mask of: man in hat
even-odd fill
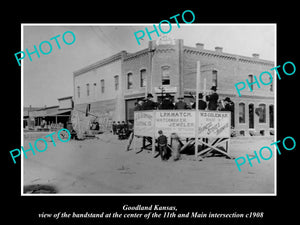
[[[207,106],[207,104],[203,99],[203,95],[204,94],[200,93],[198,95],[199,100],[198,101],[198,109],[201,110],[205,110]],[[196,107],[196,101],[192,106],[193,109],[197,108]]]
[[[153,99],[153,95],[150,93],[148,93],[147,98],[143,104],[142,107],[143,110],[153,110],[157,108],[157,103],[152,100]]]
[[[171,99],[171,96],[168,92],[162,101],[159,107],[159,109],[170,109],[170,110],[174,109],[174,105]]]
[[[175,103],[175,109],[190,109],[190,108],[186,102],[184,102],[184,98],[183,96],[179,96],[178,98],[178,102]]]
[[[234,129],[234,101],[233,103],[229,97],[226,97],[224,100],[225,104],[224,111],[230,111],[231,113],[231,125]]]
[[[143,106],[143,101],[141,100],[137,101],[139,102],[135,102],[134,111],[139,111],[143,110],[142,104]]]
[[[217,93],[216,92],[217,89],[216,86],[212,86],[211,89],[211,94],[207,95],[206,97],[206,101],[208,101],[208,110],[216,110],[218,106],[218,99],[219,97]]]
[[[162,130],[160,130],[158,131],[159,137],[157,139],[158,146],[160,155],[161,156],[161,160],[163,161],[167,160],[166,156],[167,152],[167,146],[168,140],[167,142],[167,137],[164,135]]]

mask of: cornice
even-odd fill
[[[74,77],[78,76],[89,71],[104,65],[114,62],[118,60],[121,60],[123,54],[127,54],[126,51],[122,51],[109,57],[96,62],[74,72],[73,73]]]
[[[245,56],[243,56],[232,54],[222,52],[218,52],[204,49],[199,49],[192,47],[184,46],[183,52],[186,54],[199,55],[199,56],[212,57],[228,60],[236,61],[244,63],[255,64],[257,64],[269,66],[274,66],[274,62],[272,61],[262,59],[258,59]]]

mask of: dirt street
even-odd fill
[[[183,156],[183,160],[175,161],[161,161],[160,157],[154,158],[151,153],[146,151],[136,154],[137,150],[126,151],[127,140],[119,140],[111,134],[101,134],[98,139],[89,139],[81,141],[73,140],[64,144],[56,139],[56,148],[49,140],[46,152],[36,152],[36,156],[28,152],[28,159],[24,158],[23,181],[24,186],[37,184],[54,186],[58,194],[159,194],[270,194],[274,194],[274,156],[268,161],[261,160],[259,165],[255,159],[251,168],[248,163],[240,167],[243,171],[239,172],[234,160],[223,157],[207,157],[202,161],[195,161],[192,156]],[[273,142],[273,137],[241,137],[231,139],[230,146],[230,155],[234,157],[244,156],[248,154],[253,156],[253,151],[269,145]],[[42,138],[49,133],[25,133],[24,148],[28,147],[28,142],[34,143],[37,138]],[[137,147],[141,147],[141,140],[137,140]]]

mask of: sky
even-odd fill
[[[130,53],[138,51],[147,48],[149,39],[146,34],[139,46],[133,33],[139,30],[145,30],[146,26],[149,31],[153,30],[153,24],[100,24],[96,25],[92,24],[64,24],[60,26],[47,24],[23,24],[23,45],[22,52],[26,49],[30,52],[34,52],[34,44],[38,49],[41,42],[48,41],[52,44],[52,50],[50,54],[46,55],[41,54],[39,59],[36,54],[31,54],[32,62],[27,55],[22,61],[23,79],[23,106],[27,108],[30,104],[33,107],[51,106],[58,105],[58,98],[60,98],[73,95],[73,72],[86,66],[124,50]],[[203,43],[205,49],[212,50],[217,46],[223,47],[223,52],[251,57],[253,53],[260,53],[260,58],[273,61],[275,60],[276,36],[276,27],[272,24],[181,24],[179,29],[175,23],[168,35],[176,39],[183,39],[185,46],[195,46],[196,42]],[[76,38],[74,43],[70,45],[66,45],[62,39],[62,35],[67,31],[72,31]],[[49,39],[58,35],[60,35],[57,39],[62,49],[58,49],[56,42]],[[70,34],[66,34],[65,38],[67,42],[72,42],[73,38]],[[43,43],[42,47],[45,52],[49,51],[49,46]],[[151,36],[153,40],[159,39],[154,32]],[[162,28],[167,30],[167,27]]]

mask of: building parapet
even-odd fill
[[[131,60],[143,55],[147,55],[149,52],[149,48],[148,48],[141,50],[134,53],[129,53],[124,57],[124,61],[126,61]]]
[[[96,63],[91,64],[74,72],[73,73],[74,77],[75,77],[82,74],[99,67],[104,65],[107,64],[111,63],[122,58],[123,54],[126,55],[127,53],[126,51],[122,51],[109,57],[96,62]]]
[[[220,47],[217,47],[215,51],[204,49],[202,47],[200,48],[194,47],[184,46],[183,52],[188,54],[192,54],[204,56],[213,57],[223,58],[223,59],[236,61],[246,63],[258,64],[272,67],[274,66],[274,62],[269,60],[259,59],[255,53],[253,57],[250,57],[233,54],[223,52]]]

